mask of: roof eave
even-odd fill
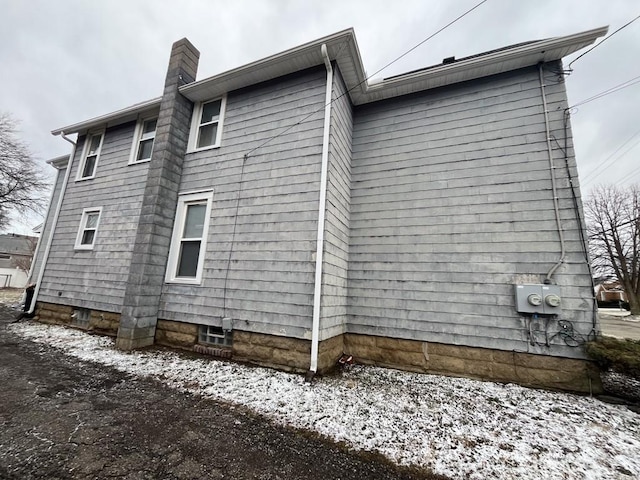
[[[598,38],[608,32],[608,26],[594,29],[563,37],[558,37],[539,41],[517,47],[458,61],[451,64],[445,64],[425,70],[391,78],[367,87],[366,92],[353,96],[354,104],[362,104],[406,94],[475,79],[537,64],[537,63],[558,60],[579,50],[591,44]]]
[[[69,154],[56,157],[46,161],[46,163],[59,170],[63,169],[67,167],[70,155]]]
[[[228,92],[267,81],[319,65],[324,63],[320,48],[322,44],[326,44],[330,59],[334,60],[341,55],[349,48],[353,51],[351,46],[356,44],[354,29],[350,28],[336,33],[242,66],[180,87],[179,92],[193,102],[209,100],[222,95]],[[362,65],[360,61],[358,66],[362,71]]]
[[[100,116],[61,128],[53,130],[52,135],[70,134],[77,133],[82,133],[93,128],[102,127],[108,127],[128,122],[137,119],[140,114],[160,107],[161,98],[160,97],[149,100]]]
[[[367,82],[354,31],[350,28],[220,74],[182,86],[179,90],[186,97],[194,102],[212,99],[234,90],[276,78],[324,63],[320,49],[321,44],[326,44],[330,58],[337,63],[353,104],[358,105],[478,78],[535,64],[559,59],[591,44],[599,37],[607,33],[607,26],[571,35],[544,40],[505,50],[458,61],[452,64],[442,65],[429,69],[395,77],[371,85]],[[54,130],[50,133],[56,135],[77,133],[81,134],[93,128],[112,126],[135,120],[140,115],[159,107],[161,98],[155,98],[114,112]]]

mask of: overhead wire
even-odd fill
[[[626,155],[629,151],[635,147],[640,140],[632,145],[632,147],[619,156],[614,156],[619,152],[636,137],[640,134],[640,130],[638,130],[614,151],[604,160],[593,169],[588,172],[587,174],[582,177],[582,181],[586,183],[593,177],[601,171],[610,164]]]
[[[243,182],[245,167],[250,155],[304,122],[313,116],[363,84],[373,77],[398,61],[461,19],[488,1],[489,0],[483,0],[457,17],[423,40],[363,80],[336,97],[326,104],[308,114],[298,121],[284,129],[276,135],[269,138],[243,155],[239,183],[239,190],[235,200],[235,211],[231,242],[225,273],[223,291],[223,316],[227,317],[227,286],[235,241],[237,226],[237,219],[239,208]],[[347,44],[346,40],[341,46],[336,57],[338,57]]]
[[[574,104],[567,108],[572,109],[581,106],[611,94],[632,86],[640,82],[640,75],[639,75],[624,82],[601,92],[590,97]]]
[[[328,103],[330,105],[360,86],[376,75],[380,73],[431,39],[475,10],[489,0],[483,0],[457,17],[423,40],[411,48],[370,75],[335,98]],[[247,157],[257,150],[261,148],[277,138],[283,135],[295,127],[303,123],[308,119],[317,113],[325,109],[326,105],[322,105],[321,107],[307,115],[297,122],[285,128],[285,129],[249,151],[245,154]]]
[[[567,69],[570,73],[572,71],[571,66],[575,62],[601,45],[606,41],[622,30],[627,27],[640,18],[640,15],[639,15],[633,19],[613,32],[598,43],[577,57],[569,63]]]

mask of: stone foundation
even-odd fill
[[[37,302],[36,306],[34,320],[47,324],[70,325],[72,320],[71,316],[73,313],[74,307],[63,305]]]
[[[345,354],[352,355],[357,363],[367,364],[413,371],[466,377],[501,382],[517,383],[526,386],[566,390],[587,393],[600,393],[602,388],[598,368],[590,361],[471,347],[451,345],[355,334],[346,334],[344,338]]]
[[[36,306],[36,311],[35,320],[43,323],[71,326],[75,328],[84,328],[88,331],[104,335],[115,336],[118,330],[120,319],[120,313],[91,310],[89,321],[86,327],[72,324],[72,315],[74,310],[81,307],[38,302]]]
[[[198,339],[198,330],[199,326],[195,324],[165,320],[158,320],[155,331],[155,343],[161,345],[174,348],[187,349],[192,350]]]
[[[602,387],[598,368],[590,361],[488,349],[355,334],[344,334],[319,342],[318,373],[326,372],[334,368],[339,358],[344,354],[352,355],[357,363],[421,372],[467,377],[493,381],[516,383],[527,386],[583,392],[602,393]],[[236,360],[288,371],[307,373],[310,365],[311,344],[308,340],[234,330],[231,357]],[[155,332],[155,344],[193,351],[198,342],[198,325],[158,319]],[[38,302],[34,319],[43,323],[73,326],[71,315],[76,307]],[[87,330],[102,334],[116,335],[121,314],[92,310]]]
[[[307,372],[310,366],[311,346],[312,341],[292,338],[234,330],[232,359],[293,372]],[[335,366],[338,360],[343,355],[343,335],[319,342],[318,363],[318,373],[326,372]]]

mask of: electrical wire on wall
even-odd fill
[[[277,134],[270,137],[244,154],[242,161],[239,183],[238,194],[236,198],[236,202],[231,242],[225,270],[223,289],[223,317],[228,317],[227,306],[227,288],[230,269],[233,253],[237,228],[239,207],[243,185],[244,171],[247,162],[251,155],[271,142],[285,134],[297,126],[302,124],[318,113],[325,110],[326,107],[334,103],[355,89],[366,83],[370,79],[398,61],[446,29],[451,26],[488,1],[489,0],[482,0],[471,8],[460,15],[417,44],[412,47],[393,60],[388,63],[381,68],[341,94],[332,99],[328,102],[291,125],[285,128]],[[339,57],[348,42],[344,41],[334,58]]]
[[[235,237],[237,228],[239,207],[243,186],[244,172],[246,163],[248,159],[248,154],[245,154],[242,159],[240,175],[238,184],[238,193],[236,197],[236,201],[233,218],[234,217],[231,242],[228,255],[223,286],[223,318],[228,317],[227,312],[227,285],[235,242]]]
[[[361,86],[373,77],[380,73],[413,51],[445,30],[488,1],[489,0],[483,0],[460,15],[435,32],[394,59],[370,75],[367,76],[361,81],[333,99],[327,104],[331,105],[355,89]],[[251,154],[287,132],[296,126],[301,124],[320,111],[323,111],[327,105],[323,105],[317,110],[312,112],[294,124],[286,128],[278,134],[267,139],[266,141],[247,152],[247,156]],[[345,42],[336,56],[337,57],[346,44]]]

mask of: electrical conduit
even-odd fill
[[[559,210],[555,171],[555,167],[553,159],[549,121],[543,73],[543,63],[538,64],[539,70],[539,76],[545,124],[545,131],[547,148],[550,170],[555,217],[560,241],[561,251],[559,259],[546,274],[545,283],[551,283],[553,275],[556,271],[564,262],[566,254],[565,249],[565,244]]]

